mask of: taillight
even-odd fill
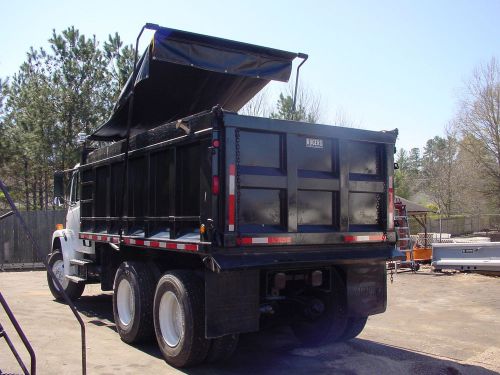
[[[220,144],[220,141],[218,139],[214,139],[212,142],[212,146],[215,148],[219,148]]]
[[[388,203],[387,207],[388,211],[388,229],[390,230],[394,229],[394,194],[393,181],[393,177],[391,176],[389,177],[388,192]]]
[[[220,191],[220,187],[219,176],[213,176],[212,179],[212,194],[217,195],[218,195]]]

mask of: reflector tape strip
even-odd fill
[[[232,232],[235,230],[235,175],[236,169],[234,164],[230,164],[229,169],[229,188],[228,211],[228,230]]]
[[[270,244],[287,244],[292,243],[292,238],[290,237],[243,237],[238,239],[238,243],[241,245],[248,245],[265,244],[269,245]]]
[[[95,241],[100,242],[106,242],[119,243],[119,237],[117,236],[100,235],[88,234],[80,234],[79,237],[81,239],[86,239]]]
[[[357,235],[353,236],[349,235],[344,236],[344,242],[362,242],[381,241],[385,241],[386,237],[382,234],[378,235]]]
[[[198,251],[199,249],[198,244],[180,243],[172,242],[156,241],[144,240],[128,238],[124,238],[125,245],[126,244],[149,247],[156,248],[163,248],[175,250]]]
[[[394,195],[393,180],[393,176],[389,176],[388,193],[388,201],[389,199],[388,206],[388,229],[392,230],[393,228],[394,230]]]
[[[153,248],[160,248],[176,250],[195,251],[199,250],[198,244],[184,243],[170,242],[166,241],[146,240],[131,238],[124,238],[124,243],[130,245],[141,246]],[[100,242],[106,242],[119,243],[120,241],[119,236],[112,236],[89,234],[80,234],[79,237],[81,239],[86,239],[95,241]]]

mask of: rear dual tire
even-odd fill
[[[194,366],[204,361],[211,363],[225,360],[231,356],[236,348],[238,340],[238,335],[229,335],[211,340],[205,338],[204,295],[204,287],[203,280],[191,271],[178,270],[166,273],[158,282],[155,289],[155,278],[147,265],[139,262],[123,262],[117,270],[114,283],[113,310],[116,328],[122,340],[127,343],[132,344],[147,340],[155,336],[159,347],[166,362],[178,368]]]
[[[333,278],[333,289],[331,293],[318,294],[316,297],[323,301],[325,310],[322,315],[315,319],[303,319],[292,324],[291,328],[297,338],[306,346],[314,347],[320,345],[350,340],[360,334],[366,323],[368,317],[348,317],[347,312],[347,300],[345,283],[338,273],[334,271]]]
[[[217,338],[211,340],[211,344],[206,360],[207,363],[212,363],[223,362],[229,359],[234,353],[237,347],[239,339],[239,334],[232,334]]]
[[[203,281],[191,271],[176,270],[168,272],[160,278],[156,287],[153,312],[155,333],[160,350],[166,362],[178,368],[193,366],[202,362],[207,358],[211,342],[205,338],[204,293]]]
[[[363,330],[366,324],[368,317],[350,317],[347,322],[346,327],[343,334],[341,335],[340,340],[341,341],[346,341],[354,338],[358,336]]]
[[[153,303],[155,280],[150,268],[145,264],[138,262],[123,262],[117,270],[114,281],[113,310],[115,325],[121,339],[125,342],[130,344],[147,341],[153,338]]]

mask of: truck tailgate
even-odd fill
[[[392,201],[393,153],[397,132],[377,132],[339,127],[225,114],[224,118],[226,133],[226,205],[225,246],[310,245],[362,242],[376,242],[395,241],[392,229],[392,211],[389,206]]]

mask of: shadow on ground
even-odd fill
[[[364,339],[355,339],[345,343],[341,343],[314,348],[302,348],[287,326],[261,332],[241,335],[237,351],[229,361],[215,365],[204,365],[182,371],[192,375],[205,374],[280,374],[284,373],[303,374],[333,374],[353,375],[364,374],[409,374],[472,375],[476,374],[493,375],[498,374],[479,366],[467,365],[448,359],[435,358],[429,354],[392,346]],[[112,298],[110,294],[82,296],[75,304],[79,312],[90,319],[89,323],[116,330],[113,320]],[[155,343],[135,345],[136,349],[162,360],[163,358]]]
[[[88,318],[87,324],[93,324],[99,326],[108,327],[116,332],[114,321],[112,306],[112,294],[101,294],[97,295],[84,295],[74,302],[75,306],[79,313]],[[66,302],[54,300],[56,302],[63,304]]]

